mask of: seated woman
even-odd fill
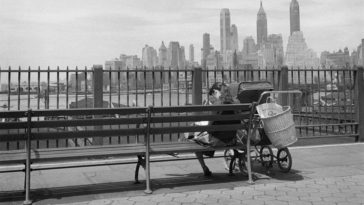
[[[216,83],[209,89],[209,100],[206,104],[212,104],[216,105],[221,104],[231,104],[239,102],[231,95],[229,86],[223,83]],[[236,129],[231,131],[215,131],[210,133],[213,142],[210,146],[222,146],[231,145],[235,144],[236,140]],[[206,165],[204,161],[203,154],[210,157],[214,157],[214,151],[210,151],[206,152],[196,152],[195,154],[204,172],[204,176],[211,176],[212,173]],[[239,124],[242,122],[239,120],[235,120],[231,121],[220,121],[208,122],[213,125],[234,124]],[[234,111],[224,111],[219,114],[234,114]]]

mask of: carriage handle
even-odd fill
[[[260,104],[260,102],[262,99],[264,95],[271,94],[299,94],[301,98],[302,94],[303,93],[299,90],[287,90],[285,91],[265,91],[262,93],[261,94],[259,99],[257,103]]]

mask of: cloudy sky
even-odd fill
[[[168,47],[169,41],[178,41],[187,48],[192,43],[195,47],[195,59],[200,60],[203,33],[210,33],[212,46],[219,49],[219,14],[221,8],[230,8],[231,22],[237,25],[239,37],[240,49],[242,49],[242,42],[245,37],[252,36],[256,39],[256,15],[259,8],[260,0],[93,0],[0,0],[0,68],[23,66],[78,66],[82,67],[97,64],[103,64],[107,60],[117,57],[122,53],[130,55],[136,54],[140,57],[142,48],[146,44],[158,49],[163,40]],[[364,37],[364,18],[362,13],[364,8],[364,0],[299,0],[301,15],[301,29],[304,33],[308,46],[318,53],[325,50],[332,51],[348,47],[351,51],[356,48]],[[267,14],[268,22],[268,34],[282,34],[285,50],[289,33],[289,8],[290,0],[263,0],[263,6]],[[185,55],[188,56],[188,48]]]

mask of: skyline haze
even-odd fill
[[[95,64],[102,64],[107,60],[117,57],[121,54],[134,55],[141,57],[142,49],[146,44],[158,49],[163,40],[167,44],[171,41],[177,41],[186,48],[193,43],[195,50],[195,60],[200,62],[201,57],[202,39],[203,33],[209,33],[211,44],[216,49],[220,49],[220,12],[222,8],[229,8],[230,12],[231,23],[237,26],[239,37],[239,50],[242,49],[243,39],[248,36],[253,36],[256,43],[256,20],[261,0],[247,1],[231,0],[227,1],[209,0],[200,0],[196,1],[188,0],[173,1],[169,0],[100,1],[70,0],[59,1],[49,0],[1,0],[0,5],[0,44],[2,48],[0,54],[0,65],[3,70],[9,66],[18,67],[54,66],[89,67]],[[343,1],[339,0],[300,0],[301,27],[308,46],[314,50],[318,55],[325,50],[332,52],[347,46],[351,52],[360,44],[364,33],[362,11],[364,4],[362,0]],[[274,1],[263,1],[263,6],[267,16],[268,34],[282,34],[285,52],[290,33],[289,10],[291,0],[276,0]]]

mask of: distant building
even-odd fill
[[[300,12],[299,5],[297,1],[298,0],[292,0],[290,4],[290,35],[297,31],[300,31]]]
[[[162,43],[159,49],[158,58],[158,65],[164,67],[162,68],[166,68],[168,67],[167,58],[167,49],[163,41],[162,42]]]
[[[243,55],[248,55],[254,53],[258,52],[257,51],[255,42],[252,36],[248,36],[250,37],[246,37],[243,42],[243,51],[242,49]]]
[[[250,65],[251,68],[258,68],[258,58],[257,47],[254,40],[252,36],[248,36],[250,37],[246,37],[243,42],[243,48],[239,62],[240,65]]]
[[[190,62],[194,62],[194,48],[193,44],[190,44],[189,49],[189,60]]]
[[[320,64],[320,61],[316,54],[313,50],[308,48],[302,33],[301,31],[295,31],[289,38],[286,51],[285,62],[289,69],[303,69],[318,68]],[[308,78],[304,79],[304,77],[306,77],[301,75],[300,80],[300,82],[303,82],[312,83],[314,78],[315,78],[317,77],[315,75],[313,79],[312,76],[305,76]],[[297,83],[298,79],[298,76],[294,76],[293,79],[293,83]]]
[[[257,14],[257,45],[258,49],[259,49],[261,45],[267,41],[268,34],[267,23],[267,19],[266,14],[263,8],[262,3],[261,1],[260,4],[260,8]]]
[[[207,57],[206,62],[206,66],[208,70],[214,70],[216,69],[221,70],[223,66],[223,56],[217,51],[212,51]],[[215,82],[222,82],[223,80],[223,78],[221,72],[217,72],[213,74],[214,73],[209,72],[208,75],[207,82],[208,80],[208,86],[213,85],[211,84]]]
[[[107,72],[105,73],[104,74],[104,80],[103,82],[104,90],[108,90],[110,89],[114,90],[118,89],[118,85],[120,85],[126,82],[126,74],[125,72],[121,72],[120,75],[120,80],[119,77],[118,72]],[[125,62],[117,58],[116,59],[110,60],[105,62],[105,70],[114,71],[122,71],[126,70],[126,66]],[[111,84],[110,82],[111,79]]]
[[[204,33],[203,36],[203,46],[201,50],[202,51],[201,60],[201,64],[204,69],[206,66],[206,61],[207,57],[210,53],[210,46],[211,48],[210,41],[210,35],[208,33]]]
[[[185,55],[185,50],[184,46],[181,46],[180,48],[179,63],[178,65],[179,69],[185,69],[186,60]]]
[[[234,51],[239,51],[238,35],[238,31],[236,25],[234,24],[232,24],[231,29],[231,49],[234,53]]]
[[[297,69],[298,68],[302,69],[309,68],[313,67],[316,68],[319,66],[319,60],[315,52],[308,48],[302,33],[301,31],[297,31],[292,34],[289,38],[286,51],[285,63],[288,67]]]
[[[170,41],[169,46],[167,52],[167,65],[173,69],[177,69],[178,68],[180,63],[179,64],[180,58],[180,47],[179,42]]]
[[[323,52],[321,55],[321,60],[320,58],[321,65],[325,66],[327,68],[346,68],[350,66],[351,62],[350,54],[348,48],[345,48],[344,51],[340,50],[337,52],[329,53],[331,52]]]
[[[141,59],[136,55],[129,55],[121,54],[119,60],[125,62],[125,65],[127,69],[141,69],[143,64],[142,63]]]
[[[268,37],[267,43],[269,44],[272,50],[273,60],[273,65],[276,67],[282,66],[283,64],[284,58],[283,39],[281,34],[270,34]]]
[[[70,81],[69,83],[70,89],[72,92],[79,91],[85,91],[83,90],[82,89],[83,86],[80,85],[85,84],[85,80],[86,80],[85,74],[80,72],[81,73],[74,73],[70,75]]]
[[[158,60],[157,56],[157,52],[154,48],[147,45],[146,44],[142,51],[142,58],[143,66],[144,66],[150,69],[153,67],[157,66]]]
[[[231,34],[230,27],[231,29],[230,22],[230,13],[229,9],[225,8],[221,10],[220,15],[220,52],[223,53],[227,50],[231,50]]]

